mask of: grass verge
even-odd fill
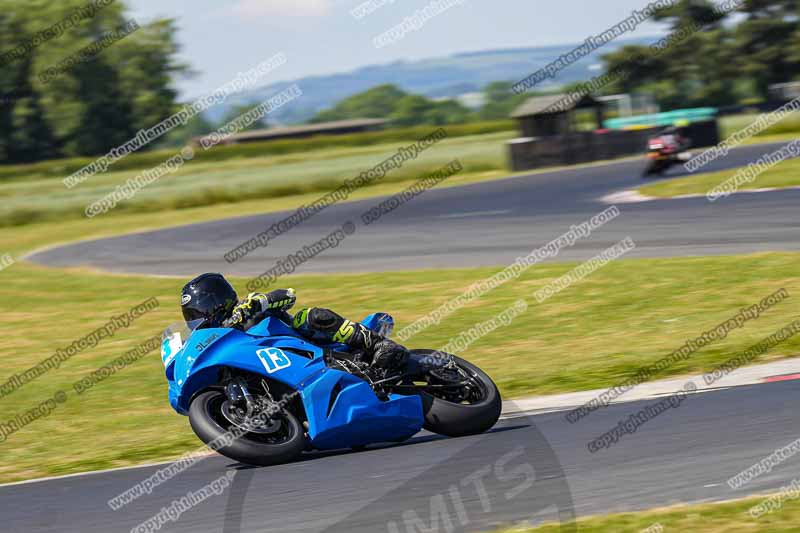
[[[797,532],[800,521],[800,502],[796,500],[784,501],[782,509],[757,519],[750,516],[748,512],[750,508],[762,502],[765,497],[758,497],[723,503],[696,505],[684,505],[641,512],[608,515],[582,519],[577,522],[577,533],[640,533],[644,531],[683,532],[693,531],[707,533],[714,533]],[[503,531],[503,533],[557,533],[561,530],[559,525],[545,525],[537,528],[517,528]]]
[[[256,157],[273,156],[339,149],[394,143],[404,143],[427,135],[437,126],[424,125],[404,128],[392,128],[384,130],[340,135],[318,135],[306,138],[277,140],[230,145],[219,145],[208,151],[199,150],[196,160],[208,162]],[[101,154],[91,157],[79,157],[49,160],[30,164],[0,165],[0,181],[36,179],[61,179],[95,161]],[[157,165],[173,155],[179,147],[136,152],[116,162],[112,167],[117,170],[144,170]],[[503,120],[443,126],[447,131],[450,138],[510,131],[516,129],[512,120]]]
[[[384,144],[375,146],[328,149],[314,152],[267,156],[209,162],[192,160],[173,173],[160,177],[99,218],[114,218],[133,213],[158,213],[208,206],[239,204],[254,200],[284,198],[315,193],[321,195],[338,187],[347,179],[354,178],[361,172],[372,168],[394,154],[400,146],[412,143],[413,139],[406,143]],[[137,176],[138,171],[114,171],[95,176],[69,190],[59,179],[46,178],[0,183],[0,226],[21,226],[38,222],[76,220],[84,219],[86,206],[113,192],[128,180]],[[388,184],[412,181],[458,158],[465,168],[461,173],[472,175],[493,172],[500,176],[505,169],[505,141],[512,136],[509,132],[445,139],[420,154],[415,160],[407,161],[402,168],[393,169],[364,190],[372,190]]]
[[[609,386],[636,374],[637,369],[678,349],[683,343],[781,288],[800,295],[800,280],[795,276],[799,254],[772,253],[730,257],[616,261],[542,304],[535,304],[531,294],[575,265],[566,264],[540,265],[465,307],[408,342],[409,346],[438,348],[463,331],[502,312],[523,296],[532,306],[510,324],[475,342],[462,354],[492,374],[506,397],[591,389]],[[72,390],[72,384],[180,318],[176,297],[183,280],[95,274],[77,270],[56,271],[22,262],[0,271],[0,308],[3,312],[2,375],[0,382],[28,368],[147,298],[158,297],[161,307],[31,383],[0,399],[4,423],[64,389],[68,400],[47,417],[36,420],[0,443],[0,482],[135,464],[174,457],[199,445],[186,420],[169,410],[161,362],[155,351],[80,396]],[[496,272],[496,267],[355,275],[295,276],[284,283],[297,288],[301,305],[327,305],[354,319],[376,310],[390,310],[402,327],[464,291],[469,285]],[[791,297],[746,326],[653,377],[663,377],[709,370],[795,319],[797,307]],[[800,355],[800,339],[792,338],[757,361]],[[0,232],[0,246],[10,246],[13,232]],[[241,290],[244,280],[235,280]]]
[[[652,197],[665,198],[687,195],[704,195],[736,174],[740,169],[731,169],[723,171],[708,173],[662,181],[644,186],[638,189],[639,193]],[[754,181],[742,185],[739,189],[746,190],[765,188],[784,188],[800,186],[800,159],[789,159],[782,162],[759,175]]]
[[[788,136],[796,138],[798,133],[800,133],[800,112],[793,112],[784,117],[781,121],[764,130],[754,137],[759,142],[765,142],[765,139],[781,136]],[[743,114],[725,116],[720,118],[719,125],[722,137],[725,138],[749,126],[754,123],[764,114],[754,113],[741,113]]]

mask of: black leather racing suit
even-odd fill
[[[266,294],[252,293],[233,308],[229,317],[222,322],[224,326],[247,330],[266,316],[271,315],[279,317],[289,324],[304,337],[312,341],[327,343],[336,342],[346,344],[352,351],[362,351],[374,367],[388,369],[399,367],[405,361],[408,352],[405,348],[390,340],[377,334],[359,323],[348,320],[331,310],[317,307],[302,309],[292,317],[288,312],[296,302],[295,290],[291,289],[278,289]]]

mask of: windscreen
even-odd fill
[[[173,324],[166,328],[162,334],[161,355],[164,366],[168,367],[189,339],[195,330],[199,328],[205,320],[199,319],[189,322],[178,322]]]

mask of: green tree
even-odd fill
[[[31,161],[62,156],[93,155],[103,153],[135,136],[137,131],[155,124],[177,110],[172,82],[173,77],[186,71],[186,67],[176,62],[175,26],[173,21],[158,21],[148,24],[85,61],[77,64],[49,81],[40,79],[40,74],[105,36],[110,31],[121,28],[127,22],[125,5],[118,0],[32,49],[20,58],[0,62],[0,87],[4,93],[16,96],[0,100],[0,161]],[[38,33],[64,20],[86,5],[85,0],[62,0],[58,2],[43,0],[3,0],[4,8],[0,18],[0,56]]]
[[[735,33],[737,54],[740,59],[741,72],[751,78],[760,96],[767,99],[769,85],[794,80],[800,73],[800,26],[797,21],[800,16],[800,4],[795,0],[746,0],[741,10],[747,16],[736,28]]]
[[[235,105],[230,108],[219,123],[218,127],[227,124],[227,123],[236,119],[242,115],[250,111],[259,104],[254,104],[252,105]],[[269,126],[266,117],[262,117],[262,118],[240,131],[251,131],[261,129],[267,129]]]
[[[469,122],[475,119],[475,114],[459,102],[455,100],[434,101],[432,108],[423,115],[423,122],[427,124],[436,125],[461,124]]]
[[[411,126],[421,124],[427,122],[427,115],[435,109],[435,105],[431,100],[419,95],[407,95],[398,101],[394,111],[389,117],[393,124],[400,126]]]
[[[674,5],[655,12],[654,19],[668,24],[670,35],[683,35],[683,39],[677,40],[659,53],[647,46],[626,46],[603,56],[607,73],[616,73],[614,81],[603,88],[604,94],[640,92],[648,92],[654,94],[661,105],[668,108],[731,104],[736,102],[737,96],[735,80],[740,74],[737,68],[731,33],[722,23],[725,17],[714,11],[712,3],[706,0],[681,0]]]
[[[351,96],[337,103],[333,108],[321,112],[310,121],[314,123],[359,118],[385,118],[394,112],[398,102],[408,94],[393,85],[387,84],[374,87],[366,91]]]
[[[396,126],[409,126],[425,124],[440,125],[467,122],[474,119],[474,114],[458,102],[453,100],[434,101],[420,95],[409,94],[392,85],[381,85],[351,96],[339,102],[332,108],[319,113],[311,122],[315,123],[329,121],[362,118],[387,118]]]
[[[494,82],[486,86],[483,91],[485,98],[485,103],[479,113],[479,117],[483,120],[498,120],[507,119],[514,109],[520,105],[526,100],[535,95],[531,93],[517,94],[512,91],[513,82],[504,82]]]
[[[171,131],[155,144],[154,149],[169,148],[176,148],[184,146],[190,143],[194,138],[204,136],[216,130],[216,127],[201,113],[190,119],[186,125],[176,128]]]

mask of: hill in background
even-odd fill
[[[269,121],[290,124],[306,122],[322,110],[330,108],[340,100],[382,84],[393,84],[405,91],[433,98],[455,98],[471,92],[478,92],[493,81],[517,81],[531,74],[561,55],[575,48],[576,44],[569,45],[461,53],[446,57],[414,61],[400,61],[382,65],[367,66],[350,72],[333,75],[305,77],[291,82],[277,83],[244,93],[209,111],[206,117],[215,122],[221,120],[232,106],[259,103],[296,82],[304,93],[302,98],[276,111]],[[564,84],[586,80],[599,73],[602,55],[614,51],[623,45],[651,43],[654,37],[614,41],[565,69],[554,79],[540,85],[543,90],[552,89]]]

